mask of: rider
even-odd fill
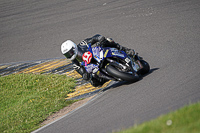
[[[86,52],[88,51],[88,45],[90,42],[92,46],[96,46],[107,47],[111,47],[119,49],[117,50],[122,50],[126,52],[129,55],[134,57],[135,51],[122,46],[117,43],[116,43],[110,38],[105,38],[104,36],[97,34],[93,36],[93,37],[85,39],[82,41],[77,45],[73,42],[70,40],[65,41],[61,46],[61,51],[64,56],[68,59],[72,61],[73,65],[73,67],[81,76],[82,74],[83,79],[88,81],[89,80],[92,85],[96,87],[104,84],[104,83],[108,81],[104,79],[98,79],[93,77],[86,71],[84,67],[79,64],[83,61],[82,59],[82,55]]]

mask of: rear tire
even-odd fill
[[[106,68],[106,70],[108,73],[108,74],[112,76],[120,79],[124,81],[135,82],[139,80],[139,77],[136,73],[135,76],[131,74],[119,71],[119,70],[114,67],[110,65],[109,64]]]

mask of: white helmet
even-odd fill
[[[76,58],[78,51],[77,45],[73,42],[70,40],[65,41],[64,43],[62,43],[61,47],[61,51],[64,56],[68,59],[70,60],[74,60]]]

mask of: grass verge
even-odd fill
[[[174,112],[168,113],[170,114],[163,115],[154,120],[149,121],[137,126],[137,125],[131,128],[120,132],[121,133],[199,133],[200,131],[200,103],[196,103],[182,108]]]
[[[75,101],[66,101],[67,94],[73,92],[76,84],[73,78],[69,78],[65,75],[45,74],[40,75],[32,74],[16,74],[18,75],[11,74],[13,75],[4,76],[0,77],[0,132],[30,132],[40,127],[40,123],[45,120],[48,116],[57,111],[70,104]]]

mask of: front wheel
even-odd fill
[[[143,68],[138,72],[142,75],[146,75],[145,74],[149,73],[150,69],[150,65],[144,60],[140,60],[140,61],[143,66]]]
[[[139,80],[139,76],[137,74],[133,75],[132,74],[119,71],[118,69],[110,65],[109,64],[106,68],[107,73],[112,76],[118,79],[120,79],[124,81],[135,82]]]

